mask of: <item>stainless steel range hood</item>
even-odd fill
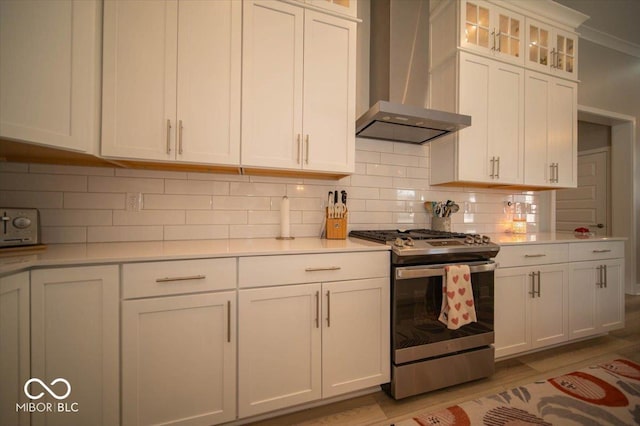
[[[356,136],[406,143],[422,144],[471,125],[471,116],[424,108],[427,104],[428,70],[428,42],[429,0],[376,0],[370,2],[371,6],[369,90],[370,100],[376,102],[356,121]]]

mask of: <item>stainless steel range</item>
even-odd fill
[[[487,237],[481,235],[444,232],[425,229],[412,230],[352,231],[349,236],[387,244],[392,247],[391,278],[391,346],[392,372],[391,383],[383,387],[391,396],[397,399],[489,376],[494,372],[494,272],[496,265],[493,259],[501,249]],[[465,264],[469,266],[477,321],[452,330],[439,320],[442,305],[445,265]]]

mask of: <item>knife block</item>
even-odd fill
[[[325,213],[326,217],[326,239],[347,239],[347,233],[348,211],[343,214],[345,215],[341,218],[330,218],[328,208],[327,208]]]

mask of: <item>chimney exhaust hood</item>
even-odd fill
[[[370,50],[370,99],[378,101],[356,121],[356,136],[368,138],[415,144],[423,144],[471,125],[471,116],[424,108],[427,103],[428,71],[429,0],[376,0],[370,2],[371,7]]]

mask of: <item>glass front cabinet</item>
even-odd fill
[[[526,19],[526,64],[528,68],[532,68],[544,72],[558,75],[562,77],[577,80],[577,48],[578,38],[577,34],[562,30],[540,22],[530,19]]]

